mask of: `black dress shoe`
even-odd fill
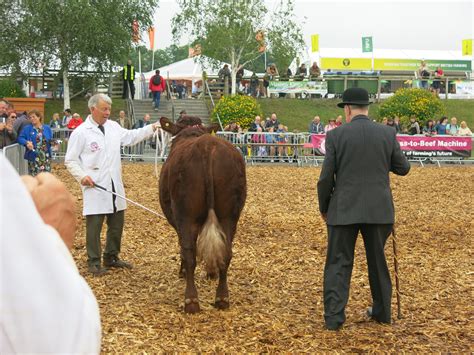
[[[342,328],[343,324],[326,324],[325,326],[327,330],[333,331],[337,331]]]
[[[102,267],[99,265],[89,265],[88,270],[93,276],[101,276],[107,273],[108,271],[107,269]]]
[[[108,258],[104,258],[104,266],[111,268],[126,268],[131,269],[133,268],[132,264],[129,263],[119,259],[116,255],[115,257]]]
[[[374,320],[379,323],[388,324],[390,324],[390,321],[384,321],[379,319],[373,315],[373,308],[371,307],[369,307],[366,313],[368,317]]]

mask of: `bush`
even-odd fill
[[[415,88],[409,89],[400,89],[391,97],[382,103],[379,110],[379,120],[384,117],[393,118],[396,116],[400,117],[400,121],[405,125],[407,125],[411,116],[415,116],[420,124],[421,125],[425,123],[428,119],[433,119],[445,113],[445,109],[444,105],[440,99],[427,90]]]
[[[249,128],[251,124],[254,120],[256,115],[262,116],[262,111],[260,106],[257,101],[253,97],[241,95],[235,95],[233,96],[225,96],[219,100],[212,113],[211,118],[212,122],[218,122],[217,115],[218,114],[224,127],[230,123],[235,122],[243,128]]]
[[[25,93],[23,91],[18,83],[11,79],[2,79],[4,80],[0,80],[0,97],[26,97]]]

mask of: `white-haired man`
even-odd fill
[[[106,94],[96,94],[90,98],[88,105],[91,113],[83,124],[71,134],[65,159],[65,165],[77,181],[81,184],[83,195],[83,213],[86,217],[86,241],[89,271],[96,276],[104,274],[108,267],[132,268],[132,265],[119,259],[118,255],[120,251],[126,204],[124,200],[95,187],[96,184],[121,195],[125,195],[121,172],[121,147],[134,145],[147,138],[151,137],[158,124],[149,125],[139,129],[131,130],[124,129],[116,122],[109,119],[112,101]],[[103,256],[103,267],[101,263],[101,252],[100,235],[103,222],[106,217],[108,226],[105,250]]]

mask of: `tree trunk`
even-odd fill
[[[236,56],[234,51],[232,51],[231,56],[231,94],[234,95],[236,94],[236,79],[237,65]]]
[[[64,91],[63,95],[64,109],[65,110],[69,108],[70,110],[70,92],[68,74],[68,70],[67,66],[64,66],[63,71],[63,87]]]
[[[236,94],[236,71],[234,65],[232,67],[231,75],[231,79],[232,89],[231,94],[234,95]]]

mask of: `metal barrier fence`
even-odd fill
[[[284,132],[244,132],[240,133],[228,132],[217,132],[217,136],[228,141],[238,149],[247,163],[253,165],[259,163],[278,163],[296,164],[300,166],[319,166],[324,160],[324,156],[316,155],[316,150],[311,142],[311,133],[305,132],[300,133]],[[151,138],[132,147],[122,147],[122,159],[130,161],[163,161],[167,159],[171,141],[170,135],[161,129]],[[52,145],[53,159],[63,159],[67,149],[67,143],[72,130],[66,129],[54,129],[53,134],[54,141]],[[447,163],[470,164],[474,163],[474,159],[464,159],[460,157],[412,157],[408,161],[419,163],[422,167],[427,163],[436,163],[439,167],[441,163]]]
[[[27,160],[24,160],[25,148],[17,143],[4,147],[0,152],[12,165],[16,169],[20,175],[24,175],[28,174],[28,165]]]
[[[156,159],[164,160],[167,156],[169,149],[169,144],[170,138],[169,134],[159,128],[152,137],[133,146],[122,146],[122,159],[132,161],[140,161]],[[53,160],[58,159],[64,159],[66,154],[68,141],[73,130],[61,128],[59,129],[53,129],[53,140],[51,146]]]

